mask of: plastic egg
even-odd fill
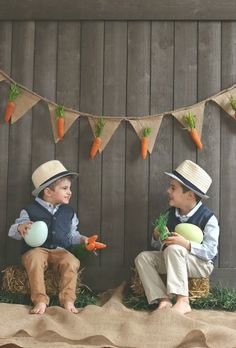
[[[47,224],[43,221],[36,221],[38,222],[34,222],[28,230],[25,236],[24,235],[24,239],[27,244],[32,247],[36,247],[40,246],[46,241],[48,234],[48,229]]]
[[[181,223],[177,225],[176,224],[175,231],[176,232],[181,235],[186,239],[190,241],[195,241],[193,242],[201,243],[203,239],[203,233],[201,229],[197,226],[193,224],[189,223]]]

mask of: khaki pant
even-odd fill
[[[149,304],[156,302],[159,298],[166,298],[174,294],[177,295],[188,296],[188,277],[198,278],[207,277],[212,273],[214,267],[211,261],[205,261],[189,253],[187,249],[178,245],[170,245],[163,251],[145,251],[140,253],[135,260],[135,265],[144,288],[145,293]],[[167,274],[167,282],[166,287],[159,274]]]
[[[49,298],[46,293],[44,278],[44,271],[50,264],[54,271],[60,274],[59,293],[59,300],[61,305],[68,301],[74,302],[76,295],[77,274],[80,264],[79,260],[67,250],[58,248],[56,249],[48,249],[39,247],[30,250],[22,255],[22,263],[26,270],[30,284],[31,294],[31,299],[34,304],[41,302],[49,304]]]

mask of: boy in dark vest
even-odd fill
[[[152,246],[161,250],[159,251],[145,251],[140,253],[135,260],[135,264],[149,304],[159,302],[158,309],[160,310],[167,307],[171,307],[180,313],[185,314],[191,311],[188,294],[188,277],[199,278],[209,276],[214,268],[213,261],[217,254],[219,231],[218,221],[212,211],[202,204],[201,200],[209,197],[206,194],[212,182],[211,177],[198,165],[189,160],[185,160],[171,173],[165,173],[171,178],[169,187],[167,191],[169,198],[169,213],[168,217],[167,228],[173,234],[162,241],[158,240],[160,235],[157,229],[153,230]],[[185,222],[194,224],[201,228],[203,235],[203,240],[201,244],[186,239],[175,231],[175,225]],[[165,286],[159,274],[167,274],[167,284]],[[172,297],[176,296],[176,303],[172,306]]]
[[[68,251],[72,245],[87,242],[87,237],[81,236],[77,229],[78,219],[75,210],[68,204],[72,194],[71,189],[71,180],[79,174],[70,172],[57,159],[44,163],[33,172],[32,179],[35,188],[32,194],[36,197],[35,200],[21,211],[20,216],[10,228],[9,232],[9,236],[15,239],[21,240],[22,246],[22,262],[26,270],[30,284],[31,294],[31,299],[34,305],[30,313],[37,314],[44,314],[46,307],[49,303],[49,299],[46,293],[44,279],[44,272],[48,265],[52,265],[53,269],[60,274],[60,281],[59,300],[61,305],[67,310],[74,313],[78,313],[78,309],[74,306],[77,278],[77,274],[80,264],[79,260]],[[48,230],[48,235],[46,240],[42,246],[33,248],[27,245],[23,238],[31,224],[37,221],[43,221],[47,224]]]

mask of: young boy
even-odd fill
[[[218,221],[212,211],[202,204],[201,199],[209,198],[206,194],[212,182],[210,176],[198,165],[189,160],[186,160],[179,165],[173,173],[164,173],[171,177],[170,186],[167,191],[169,198],[169,213],[167,227],[172,234],[163,241],[159,241],[159,233],[156,228],[153,233],[152,246],[156,247],[161,246],[161,251],[148,251],[142,252],[135,258],[135,264],[147,298],[149,303],[159,302],[158,309],[170,307],[183,314],[189,313],[191,309],[189,302],[188,291],[188,277],[200,278],[209,276],[213,270],[213,261],[217,254],[219,231]],[[186,222],[194,224],[200,227],[204,235],[202,244],[187,240],[179,234],[175,232],[175,226],[181,222]],[[165,286],[159,274],[167,274],[167,285]],[[176,295],[176,303],[172,307],[171,297]]]
[[[46,294],[44,279],[44,270],[51,264],[55,272],[60,272],[60,281],[59,300],[61,305],[67,310],[74,313],[79,313],[74,305],[77,279],[77,274],[80,264],[79,260],[68,251],[72,245],[87,242],[87,237],[81,236],[77,229],[78,220],[76,214],[71,206],[68,205],[72,194],[71,189],[71,180],[79,174],[70,172],[57,159],[44,163],[33,172],[32,179],[35,188],[32,194],[36,197],[35,200],[21,211],[20,216],[10,228],[8,236],[22,241],[22,263],[26,270],[30,284],[31,294],[31,299],[34,305],[30,313],[37,314],[43,314],[49,302],[49,298]],[[33,248],[26,244],[23,238],[31,224],[36,221],[43,221],[47,224],[48,230],[48,235],[47,239],[43,245],[39,247]]]

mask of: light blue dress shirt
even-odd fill
[[[196,242],[190,241],[191,247],[190,253],[204,260],[208,261],[214,259],[218,252],[219,227],[217,218],[213,215],[208,221],[203,231],[204,236],[201,244]],[[181,215],[178,208],[175,209],[175,214],[178,219],[183,223],[188,222],[189,218],[199,209],[202,204],[201,200],[187,215]],[[157,242],[152,236],[151,247],[159,249],[162,245],[159,239]]]
[[[17,240],[21,240],[22,238],[17,229],[19,224],[25,223],[26,222],[30,220],[29,216],[26,210],[22,209],[20,213],[20,217],[16,219],[14,224],[10,227],[8,235],[10,237]],[[80,244],[80,240],[81,236],[77,228],[79,221],[76,214],[74,213],[71,224],[70,236],[69,237],[71,244]],[[35,200],[42,206],[46,209],[53,215],[56,213],[60,205],[61,204],[54,206],[52,204],[43,200],[36,196]]]

